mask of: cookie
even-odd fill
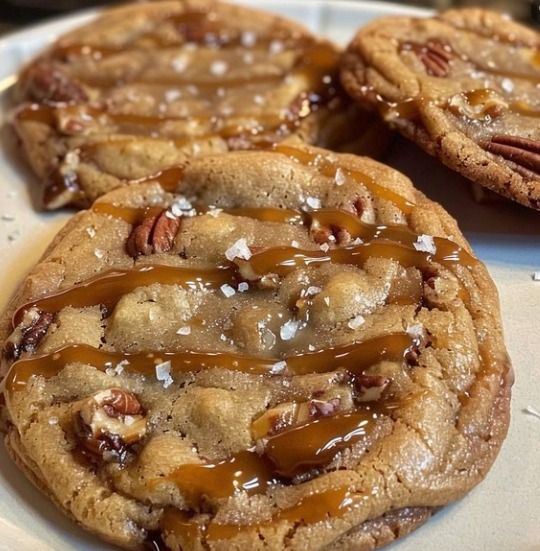
[[[391,17],[377,20],[360,30],[349,46],[343,61],[341,76],[346,90],[362,104],[377,109],[387,123],[454,170],[488,189],[531,208],[540,209],[540,133],[537,122],[540,111],[540,95],[538,89],[540,78],[540,37],[538,33],[511,20],[507,16],[481,9],[471,8],[448,11],[431,18]]]
[[[70,220],[23,283],[1,319],[7,449],[28,477],[77,522],[102,538],[127,549],[142,549],[145,544],[172,550],[288,549],[309,550],[374,549],[410,532],[445,504],[461,497],[485,477],[505,437],[509,416],[510,366],[504,347],[496,288],[447,213],[414,188],[405,176],[371,159],[284,143],[268,151],[244,151],[193,158],[173,181],[163,178],[113,190]]]
[[[373,116],[358,109],[339,86],[338,65],[339,51],[330,43],[316,38],[301,26],[277,16],[243,7],[208,0],[200,1],[179,0],[133,4],[105,11],[98,19],[61,37],[53,46],[22,71],[16,90],[16,100],[23,104],[15,113],[13,121],[27,158],[43,185],[43,208],[52,209],[69,204],[88,207],[94,199],[128,179],[137,179],[174,164],[182,163],[190,156],[224,152],[230,149],[252,148],[294,134],[309,142],[331,147],[355,147],[363,128],[379,127]],[[364,144],[374,140],[367,135]]]

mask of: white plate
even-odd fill
[[[532,282],[531,273],[540,269],[540,214],[517,206],[479,206],[472,201],[465,181],[422,153],[411,144],[399,139],[392,151],[388,161],[406,173],[431,197],[439,201],[455,216],[480,257],[487,265],[500,291],[507,344],[516,372],[510,433],[496,463],[486,480],[462,501],[448,507],[415,533],[391,547],[393,551],[439,550],[444,551],[540,551],[540,419],[524,413],[523,409],[530,405],[540,410],[540,282]],[[1,286],[0,307],[4,306],[17,283],[36,261],[69,213],[38,214],[33,209],[33,178],[20,159],[10,131],[5,126],[0,134],[2,145],[0,152],[0,230]],[[0,449],[0,551],[92,551],[110,549],[78,528],[55,509],[53,505],[29,484],[7,457],[2,445]],[[292,17],[340,43],[346,43],[358,27],[376,17],[389,14],[423,14],[419,10],[374,2],[314,1],[242,1]],[[8,87],[21,64],[61,33],[94,17],[91,11],[31,28],[0,40],[0,122],[6,119],[5,112],[9,106]],[[3,219],[14,215],[15,220]]]

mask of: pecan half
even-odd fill
[[[164,209],[160,214],[146,217],[144,220],[133,228],[126,242],[126,251],[130,256],[134,258],[141,255],[149,255],[155,253],[162,253],[171,250],[175,238],[180,226],[180,219],[173,216]]]
[[[511,168],[524,177],[536,180],[540,178],[540,141],[528,138],[510,135],[493,135],[489,141],[485,141],[478,143],[482,148],[489,152],[502,157],[510,164]]]
[[[318,244],[326,243],[333,240],[337,245],[347,245],[351,240],[351,235],[346,229],[336,225],[326,226],[322,226],[314,221],[310,227],[310,235],[314,242]]]
[[[408,42],[402,45],[402,50],[414,52],[425,67],[427,74],[440,78],[448,76],[449,72],[449,62],[453,59],[454,54],[450,46],[438,40],[430,40],[423,44]]]
[[[75,432],[81,444],[93,459],[102,459],[109,462],[125,462],[131,447],[145,436],[147,429],[145,413],[135,394],[120,388],[112,388],[107,390],[98,392],[85,401],[75,418]]]
[[[59,69],[47,64],[40,64],[30,68],[26,76],[28,81],[27,93],[31,100],[42,102],[65,103],[63,102],[80,103],[88,100],[88,96],[81,86],[80,86],[64,72]]]
[[[20,357],[23,352],[31,353],[35,351],[46,334],[50,325],[54,318],[54,314],[35,310],[31,314],[32,318],[28,325],[22,327],[19,335],[14,334],[6,343],[3,351],[4,357],[10,360],[14,360]]]

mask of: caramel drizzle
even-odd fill
[[[131,207],[117,206],[107,202],[98,201],[91,206],[91,211],[97,214],[108,216],[116,219],[120,219],[132,225],[138,224],[146,218],[159,215],[163,211],[163,207],[144,207],[140,208],[136,207]]]
[[[35,306],[45,312],[56,312],[67,306],[78,308],[96,305],[103,305],[109,309],[115,306],[121,296],[130,292],[139,287],[147,286],[156,283],[167,285],[181,285],[186,288],[193,289],[211,289],[235,281],[234,274],[231,268],[224,267],[208,268],[195,268],[148,265],[126,270],[112,270],[96,276],[65,290],[49,295],[26,304],[17,309],[13,317],[14,326],[18,325],[22,320],[24,313]]]
[[[268,438],[262,456],[251,450],[245,450],[218,464],[186,464],[180,466],[167,476],[151,481],[151,487],[163,482],[172,482],[180,489],[194,508],[198,507],[206,496],[213,499],[230,497],[243,489],[249,495],[264,493],[277,481],[275,477],[289,479],[302,472],[327,465],[342,450],[350,447],[372,433],[379,419],[390,414],[398,405],[395,401],[379,404],[372,404],[354,412],[342,413],[310,421],[277,434]],[[278,512],[268,521],[251,524],[223,524],[212,521],[206,527],[188,519],[183,512],[175,511],[165,515],[163,526],[164,531],[171,532],[176,525],[175,520],[181,521],[177,527],[185,537],[187,529],[193,537],[199,537],[204,534],[208,539],[230,539],[241,532],[275,524],[284,521],[302,520],[307,523],[315,523],[327,517],[345,513],[353,502],[346,487],[305,497],[293,506]]]
[[[365,223],[357,216],[341,209],[323,208],[307,212],[291,209],[265,208],[223,208],[223,212],[235,216],[243,216],[265,222],[295,224],[302,223],[308,227],[315,224],[325,227],[338,227],[347,231],[353,239],[360,238],[367,241],[376,239],[392,241],[406,246],[413,249],[418,236],[406,227],[397,225],[374,225]],[[458,262],[468,267],[472,267],[477,264],[477,260],[464,249],[448,239],[437,237],[433,237],[437,252],[433,257],[446,267],[450,267],[449,261]],[[96,202],[92,208],[94,212],[111,216],[133,224],[150,215],[159,213],[162,209],[119,207],[103,202]],[[180,181],[175,176],[169,178],[169,174],[165,173],[167,184]],[[203,207],[197,207],[197,213],[203,214],[211,210]],[[156,181],[161,182],[158,176]]]
[[[361,266],[371,257],[392,259],[405,267],[416,267],[427,271],[436,262],[454,271],[457,264],[470,268],[477,264],[477,260],[456,244],[447,240],[439,239],[436,254],[415,250],[403,244],[384,241],[374,241],[357,246],[332,249],[327,251],[298,249],[286,246],[271,248],[253,255],[248,261],[236,259],[240,275],[250,280],[260,278],[267,274],[275,274],[283,276],[298,268],[324,264],[329,262]],[[137,288],[157,283],[168,285],[180,285],[191,289],[216,288],[226,283],[234,283],[237,279],[237,268],[233,265],[222,267],[202,269],[153,265],[127,270],[113,270],[62,291],[25,304],[18,308],[13,317],[13,327],[17,326],[21,321],[25,312],[35,307],[44,312],[56,312],[67,306],[79,308],[100,304],[109,309],[113,308],[121,296]]]
[[[481,105],[492,98],[499,98],[500,94],[494,90],[486,88],[482,89],[477,89],[463,93],[469,104],[473,106]],[[521,101],[515,101],[508,104],[507,110],[524,116],[536,118],[540,117],[540,110],[533,109],[532,107],[525,102]]]
[[[155,365],[167,361],[171,361],[171,374],[176,375],[210,369],[224,369],[253,374],[268,375],[272,373],[277,360],[230,353],[187,351],[179,352],[163,352],[157,351],[134,353],[111,352],[86,345],[70,345],[47,354],[25,358],[13,363],[6,378],[6,390],[11,391],[23,390],[31,376],[35,375],[49,378],[59,374],[66,365],[76,363],[92,366],[101,371],[123,362],[127,362],[123,371],[155,378]],[[360,374],[369,367],[381,361],[403,361],[418,343],[406,333],[395,333],[357,343],[286,357],[286,368],[279,374],[301,375],[312,373],[321,373],[344,369],[353,374]]]
[[[228,48],[242,46],[242,35],[237,31],[231,34],[224,35],[220,30],[219,22],[215,19],[210,20],[208,12],[204,11],[190,11],[184,13],[169,15],[162,20],[162,25],[171,22],[181,31],[179,39],[166,41],[153,31],[139,35],[133,42],[119,46],[100,46],[81,43],[66,44],[56,43],[50,53],[51,57],[65,61],[69,61],[74,58],[81,57],[89,57],[95,60],[100,60],[110,56],[134,50],[161,49],[180,47],[188,43],[219,45],[220,48]],[[268,47],[272,40],[288,41],[291,37],[288,33],[282,32],[279,37],[258,36],[254,48],[249,48],[250,52],[261,46]]]
[[[453,271],[458,264],[472,269],[478,261],[457,244],[442,238],[434,238],[436,253],[415,250],[412,246],[416,236],[395,228],[379,227],[367,228],[378,240],[359,245],[332,249],[327,251],[299,249],[285,246],[271,248],[253,255],[248,261],[237,260],[238,268],[233,265],[206,269],[164,266],[144,266],[129,270],[112,270],[65,290],[22,305],[14,314],[13,322],[15,327],[21,322],[24,312],[34,307],[46,312],[55,312],[66,306],[72,306],[77,308],[100,304],[110,309],[116,304],[121,296],[139,287],[154,283],[182,285],[191,289],[216,288],[225,283],[234,282],[237,278],[237,268],[246,279],[256,279],[268,274],[286,275],[297,268],[323,264],[328,262],[361,266],[371,257],[393,259],[405,267],[416,267],[427,271],[434,261]],[[313,219],[326,222],[343,216],[354,234],[365,229],[359,220],[348,218],[339,211],[322,209],[319,216],[317,212],[305,214]],[[119,208],[98,202],[94,208],[104,214],[117,214],[132,223],[145,213],[126,207]],[[264,217],[273,217],[278,215],[263,208],[260,214]],[[258,209],[241,209],[241,214],[259,214]],[[293,211],[285,211],[283,216],[289,220]],[[398,238],[401,242],[385,241],[390,238]]]
[[[408,120],[413,120],[418,118],[421,109],[429,104],[435,104],[445,108],[449,107],[452,97],[448,98],[429,98],[422,96],[415,98],[410,98],[401,102],[389,102],[385,100],[379,95],[374,98],[379,112],[383,118],[398,118]],[[480,105],[493,97],[501,97],[495,90],[486,88],[467,91],[461,93],[471,106],[475,106]],[[535,109],[523,101],[515,101],[507,104],[504,110],[524,116],[534,118],[540,117],[540,110]]]
[[[249,261],[237,259],[241,274],[249,279],[255,279],[268,274],[275,274],[283,276],[298,268],[329,263],[345,264],[361,266],[371,257],[395,260],[404,267],[417,267],[423,270],[428,270],[432,263],[436,262],[454,271],[456,265],[462,265],[471,268],[478,262],[463,249],[449,240],[442,240],[435,254],[416,250],[401,244],[382,241],[375,241],[355,246],[332,249],[325,252],[321,250],[306,250],[285,246],[272,248],[253,255]]]
[[[375,180],[368,175],[362,172],[339,164],[328,160],[318,153],[314,153],[298,148],[282,144],[277,144],[272,147],[272,151],[283,154],[305,166],[313,166],[323,175],[330,178],[335,179],[337,171],[341,169],[345,177],[366,188],[377,197],[395,204],[404,214],[409,215],[415,206],[413,202],[401,195],[375,182]]]
[[[162,519],[162,528],[165,533],[179,539],[193,542],[203,537],[208,541],[224,540],[230,539],[243,532],[271,526],[281,522],[297,523],[301,522],[312,524],[331,518],[341,517],[351,510],[353,506],[361,497],[351,494],[348,486],[311,494],[301,499],[293,506],[283,509],[276,513],[267,521],[249,524],[228,524],[212,521],[206,526],[191,519],[183,512],[172,509],[167,509]]]
[[[271,132],[283,127],[291,131],[309,112],[300,112],[296,118],[283,118],[273,114],[255,116],[247,114],[238,113],[229,118],[239,119],[246,118],[248,123],[230,124],[222,124],[225,119],[218,116],[165,116],[141,115],[129,113],[113,113],[106,110],[85,105],[61,105],[30,104],[17,111],[16,118],[21,121],[27,121],[38,122],[58,129],[56,116],[61,110],[67,118],[81,119],[83,125],[92,122],[97,122],[102,126],[113,125],[118,133],[127,133],[138,136],[153,136],[159,126],[169,123],[182,122],[212,125],[212,133],[200,134],[182,140],[186,145],[197,140],[208,139],[220,137],[225,139],[240,135],[254,130],[258,133]],[[257,123],[254,128],[253,122]]]
[[[152,489],[163,481],[172,482],[182,491],[182,495],[189,503],[191,507],[196,508],[201,504],[204,498],[218,499],[227,498],[239,492],[243,491],[250,495],[266,493],[270,486],[275,483],[272,466],[268,460],[249,450],[244,450],[219,463],[182,464],[165,477],[151,480],[149,484]]]

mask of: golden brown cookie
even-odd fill
[[[97,197],[119,185],[121,181],[138,179],[166,167],[184,162],[190,156],[256,147],[260,143],[278,141],[291,134],[323,146],[353,148],[362,142],[362,130],[379,126],[373,116],[359,110],[340,89],[337,74],[338,50],[330,43],[316,38],[294,22],[263,12],[210,0],[177,0],[133,4],[106,11],[96,20],[63,36],[50,48],[22,71],[16,90],[17,101],[24,104],[15,112],[14,123],[29,162],[43,184],[43,207],[50,210],[70,203],[87,207]],[[372,137],[365,136],[364,143],[373,142]]]
[[[174,550],[288,549],[307,550],[374,549],[410,532],[443,505],[464,495],[486,475],[507,431],[511,382],[495,287],[447,212],[414,189],[406,177],[370,159],[283,143],[268,151],[243,151],[191,159],[173,186],[167,178],[117,189],[71,219],[23,283],[1,320],[7,425],[6,447],[25,473],[67,513],[88,530],[127,549],[142,549],[146,541]]]
[[[512,21],[506,16],[494,12],[474,8],[448,11],[432,18],[393,17],[380,19],[361,29],[349,46],[342,65],[342,81],[348,92],[362,104],[379,110],[386,122],[453,169],[482,186],[529,207],[540,209],[540,133],[537,120],[540,114],[540,37],[537,32]]]

